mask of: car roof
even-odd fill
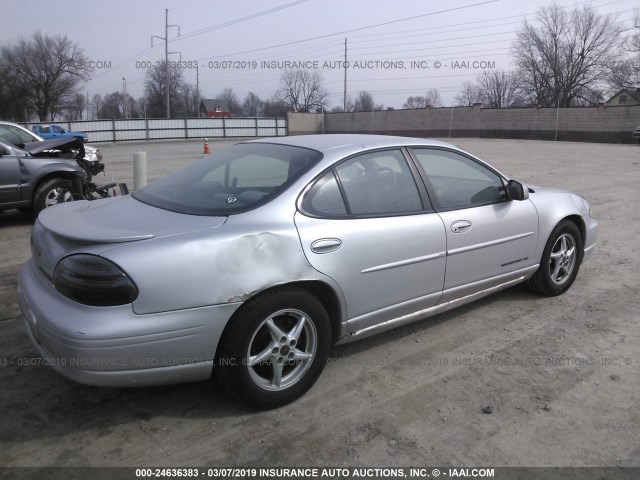
[[[351,151],[356,152],[371,149],[402,146],[430,146],[445,147],[458,150],[458,148],[448,143],[430,139],[381,135],[349,134],[319,134],[317,135],[305,135],[282,137],[277,137],[252,140],[246,143],[274,143],[308,148],[316,150],[326,154],[339,149],[342,154],[346,151]]]

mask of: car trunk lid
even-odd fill
[[[43,210],[38,219],[45,228],[57,236],[79,244],[106,244],[136,241],[219,227],[225,223],[227,216],[198,216],[181,214],[164,210],[142,203],[127,195],[114,198],[92,201],[78,201],[66,203],[55,207]]]
[[[56,264],[65,256],[78,253],[101,254],[127,242],[138,242],[166,236],[217,228],[224,224],[228,217],[212,217],[184,215],[159,209],[140,202],[129,196],[124,196],[115,198],[93,201],[76,201],[57,205],[46,209],[41,212],[32,230],[31,241],[32,260],[36,268],[51,282]]]

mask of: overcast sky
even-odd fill
[[[90,96],[122,90],[125,76],[128,92],[136,99],[144,94],[144,75],[147,67],[164,58],[164,43],[152,36],[165,37],[165,8],[169,9],[169,23],[181,28],[169,28],[169,51],[181,53],[169,55],[170,60],[183,61],[185,81],[196,84],[196,63],[202,98],[214,98],[225,87],[232,87],[241,100],[250,90],[266,99],[277,90],[284,62],[299,62],[322,73],[331,106],[342,105],[344,70],[339,62],[344,60],[344,42],[347,37],[347,92],[354,98],[361,89],[371,92],[378,104],[400,108],[408,96],[422,94],[430,88],[437,88],[445,105],[450,105],[462,82],[473,80],[482,68],[513,68],[508,50],[523,19],[535,20],[535,10],[551,1],[475,0],[455,0],[432,2],[413,0],[272,0],[250,1],[186,0],[113,0],[103,1],[71,0],[2,0],[3,27],[0,31],[0,45],[7,45],[38,30],[44,33],[68,35],[98,67],[84,89]],[[633,10],[638,0],[610,0],[578,1],[558,0],[559,4],[568,8],[589,4],[603,14],[614,13],[625,28],[633,27]]]

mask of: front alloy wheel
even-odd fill
[[[241,307],[231,321],[220,343],[216,358],[217,375],[222,385],[233,395],[258,408],[274,408],[288,403],[302,396],[315,382],[324,368],[331,344],[331,327],[326,311],[318,299],[306,291],[298,288],[281,288],[266,293],[250,300]]]
[[[576,224],[568,220],[564,220],[557,225],[549,237],[543,253],[539,269],[528,282],[530,288],[546,296],[555,296],[563,293],[570,288],[576,277],[582,260],[583,251],[581,234]]]
[[[33,203],[34,210],[38,213],[44,209],[59,203],[66,202],[74,200],[72,189],[72,182],[62,178],[53,178],[43,182],[43,183],[38,186],[34,194]]]
[[[575,238],[570,233],[563,233],[556,241],[551,251],[549,268],[551,280],[555,285],[562,285],[570,279],[576,265],[576,259],[577,255]]]

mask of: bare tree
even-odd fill
[[[102,107],[104,102],[102,97],[100,94],[96,94],[92,97],[91,106],[91,110],[92,118],[95,119],[99,119],[100,117],[100,110]]]
[[[418,96],[409,96],[403,105],[403,108],[415,109],[416,108],[432,108],[437,107],[442,105],[440,95],[437,89],[429,89],[424,96],[416,95]]]
[[[385,107],[380,104],[376,104],[373,97],[369,92],[365,91],[361,91],[353,104],[353,111],[367,111],[381,110]]]
[[[610,93],[616,93],[624,87],[640,87],[640,7],[634,10],[633,28],[629,30],[631,33],[624,39],[623,49],[628,53],[618,61],[613,62],[610,66],[610,70],[607,75],[607,82],[610,88]]]
[[[425,94],[425,107],[432,108],[442,106],[442,103],[440,95],[437,89],[429,89]]]
[[[82,120],[83,114],[86,108],[86,97],[80,93],[76,93],[66,102],[65,107],[65,119],[68,121]]]
[[[425,108],[426,106],[425,97],[423,96],[409,96],[406,101],[403,105],[403,108],[412,109],[421,108]]]
[[[30,39],[21,38],[16,45],[2,47],[0,54],[3,58],[3,62],[10,66],[14,74],[13,79],[20,82],[28,107],[36,113],[41,121],[53,120],[67,101],[76,93],[79,85],[88,79],[92,71],[87,58],[79,47],[65,36],[50,36],[37,31]]]
[[[352,96],[347,96],[346,105],[346,112],[351,112],[355,110],[354,102],[353,101],[351,97]],[[340,113],[345,112],[345,110],[342,104],[330,108],[330,112],[333,113]]]
[[[520,105],[522,105],[516,73],[501,70],[485,70],[476,78],[476,83],[479,100],[486,106],[492,108],[503,108]]]
[[[113,119],[136,118],[140,116],[136,100],[128,94],[125,94],[120,91],[115,91],[105,96],[99,111],[99,118],[104,119]]]
[[[161,118],[166,116],[166,78],[165,63],[163,60],[146,71],[145,76],[145,98],[146,110],[149,117]],[[171,113],[172,117],[179,117],[184,116],[184,108],[181,109],[176,107],[183,106],[182,96],[180,93],[184,84],[182,70],[177,68],[169,68],[169,92]]]
[[[263,116],[268,117],[285,117],[289,110],[289,106],[275,96],[272,99],[264,101],[263,108]]]
[[[263,110],[263,106],[264,102],[259,98],[259,96],[252,92],[249,92],[244,99],[242,107],[243,115],[248,116],[259,116]]]
[[[559,5],[555,5],[541,8],[537,13],[537,22],[533,24],[525,20],[511,49],[517,61],[522,92],[528,98],[528,103],[549,106],[559,105],[564,107],[586,101],[593,96],[606,73],[606,66],[619,50],[620,28],[611,15],[605,16],[599,15],[591,6],[584,6],[569,12]]]
[[[197,117],[199,109],[199,102],[198,93],[197,89],[195,85],[190,83],[184,83],[181,88],[182,106],[182,110],[183,116],[190,117]]]
[[[609,70],[606,74],[606,82],[608,86],[608,94],[614,94],[626,87],[633,86],[640,86],[640,54],[635,62],[631,58],[622,60],[611,64]]]
[[[240,115],[242,112],[242,106],[236,94],[232,88],[224,88],[217,98],[222,101],[227,108],[229,112]]]
[[[633,27],[630,34],[625,40],[624,45],[624,49],[629,52],[636,55],[635,56],[634,60],[640,60],[640,8],[636,8],[634,11]],[[635,68],[638,68],[637,64]]]
[[[24,120],[27,115],[29,104],[26,98],[29,91],[20,81],[15,72],[6,61],[0,53],[0,119],[19,121]]]
[[[328,93],[323,87],[323,76],[318,72],[311,72],[307,70],[286,70],[281,77],[280,82],[280,88],[276,95],[278,99],[292,110],[300,112],[309,112],[314,111],[326,106]]]
[[[455,101],[458,106],[465,106],[469,107],[481,101],[480,94],[477,84],[474,82],[463,82],[461,92],[455,96]]]

